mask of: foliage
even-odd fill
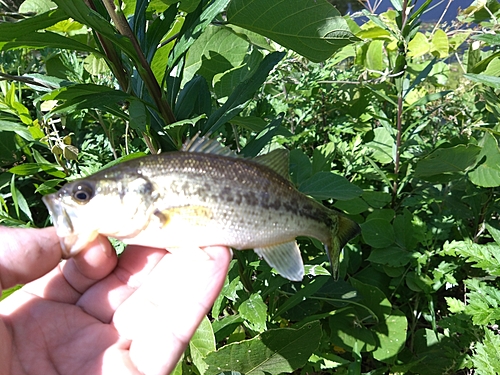
[[[290,177],[299,190],[343,212],[361,224],[362,234],[344,248],[339,280],[332,280],[321,243],[308,239],[299,239],[308,275],[300,284],[282,279],[252,252],[236,252],[222,291],[209,316],[203,322],[174,373],[216,374],[221,373],[368,373],[453,374],[473,367],[477,373],[492,374],[500,372],[499,364],[491,359],[498,347],[500,230],[498,224],[500,169],[498,138],[500,59],[498,31],[500,4],[492,0],[471,4],[453,24],[424,28],[419,17],[433,4],[393,0],[393,9],[377,16],[364,11],[351,18],[341,16],[326,0],[288,1],[235,0],[125,1],[116,9],[113,1],[24,1],[19,13],[20,20],[0,23],[0,57],[3,68],[0,84],[0,224],[20,226],[45,226],[51,224],[39,196],[55,191],[63,183],[131,157],[179,148],[185,138],[198,132],[207,133],[249,157],[283,145],[290,150]],[[471,21],[481,27],[472,33]]]

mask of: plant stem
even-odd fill
[[[396,148],[394,164],[394,181],[392,191],[392,207],[396,206],[396,199],[398,192],[399,182],[401,143],[403,108],[403,88],[404,72],[406,68],[406,63],[402,68],[401,77],[396,78],[397,96],[396,130]],[[408,0],[404,0],[403,3],[401,13],[402,18],[401,27],[401,41],[404,45],[404,49],[398,53],[406,55],[406,45],[404,35],[406,25],[408,18],[407,9],[408,11]],[[404,56],[404,60],[406,61],[406,56]]]
[[[176,121],[172,110],[168,104],[163,98],[162,91],[153,73],[149,64],[146,59],[137,39],[135,35],[131,29],[129,24],[122,12],[116,11],[115,5],[113,0],[103,0],[103,3],[106,8],[118,31],[124,36],[129,38],[137,54],[138,61],[135,63],[136,67],[144,82],[160,113],[166,124],[170,124]]]
[[[108,60],[108,64],[123,91],[128,92],[129,88],[129,81],[127,72],[123,65],[119,56],[111,42],[110,42],[97,32],[95,32],[96,37],[97,37],[102,48]],[[87,6],[96,12],[96,8],[92,0],[84,0]]]

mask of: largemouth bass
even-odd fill
[[[302,280],[304,273],[302,258],[295,240],[297,236],[313,237],[324,243],[335,275],[341,249],[348,241],[359,233],[359,226],[347,217],[324,206],[298,191],[289,180],[287,150],[280,149],[254,159],[239,158],[214,140],[195,138],[184,145],[182,151],[142,157],[124,162],[85,178],[68,183],[57,192],[42,197],[48,208],[61,241],[64,256],[69,257],[75,255],[99,234],[119,239],[126,243],[170,249],[189,246],[200,247],[223,245],[238,249],[253,249],[283,276],[294,281]]]

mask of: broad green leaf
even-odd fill
[[[245,103],[252,98],[255,93],[267,78],[269,73],[279,61],[283,58],[285,54],[281,52],[277,52],[267,55],[263,60],[254,74],[247,80],[239,84],[221,107],[211,115],[204,126],[203,134],[212,133],[225,123],[229,121],[243,110]]]
[[[309,283],[305,285],[293,295],[288,298],[278,309],[272,312],[274,318],[281,316],[284,313],[300,303],[308,296],[310,296],[317,292],[317,291],[331,279],[327,277],[317,277],[312,279]]]
[[[381,72],[383,71],[385,66],[384,61],[384,41],[380,40],[374,40],[369,43],[368,48],[366,54],[365,63],[365,67],[370,70]]]
[[[130,104],[128,109],[130,118],[130,126],[134,129],[141,133],[147,132],[147,117],[146,108],[144,104],[141,100],[135,99],[130,101]]]
[[[267,305],[263,302],[261,294],[256,293],[252,293],[248,299],[242,302],[238,309],[240,316],[248,322],[250,327],[252,330],[260,333],[266,331],[267,309]]]
[[[337,201],[334,206],[335,207],[340,210],[348,214],[352,215],[356,215],[366,211],[369,209],[369,206],[362,198],[358,197],[353,199],[344,201]]]
[[[405,208],[402,215],[397,215],[394,220],[393,224],[396,236],[396,242],[402,249],[410,251],[414,250],[419,242],[415,235],[414,231],[413,216],[408,209]]]
[[[208,26],[201,36],[192,44],[186,59],[183,82],[188,82],[195,74],[199,74],[206,78],[207,81],[210,85],[214,76],[237,67],[241,65],[248,51],[249,43],[227,28],[223,28],[214,26]]]
[[[241,150],[241,154],[247,157],[254,157],[258,155],[267,144],[269,144],[279,128],[283,120],[283,113],[279,115],[268,124],[264,130],[255,136],[249,139],[245,147]]]
[[[307,155],[305,155],[303,151],[299,149],[294,149],[290,151],[290,173],[291,179],[296,186],[301,184],[312,176],[312,165]]]
[[[416,58],[422,56],[431,51],[431,46],[426,37],[422,32],[418,32],[414,37],[408,44],[408,56]]]
[[[374,263],[386,265],[393,267],[403,266],[409,263],[413,257],[409,252],[397,247],[393,246],[391,247],[379,249],[375,248],[371,251],[369,256],[367,260]]]
[[[379,127],[374,130],[374,137],[373,141],[367,143],[368,147],[374,150],[372,155],[374,159],[378,161],[383,164],[387,164],[393,162],[393,149],[395,146],[395,140],[389,131],[383,127]]]
[[[500,76],[500,57],[496,57],[490,61],[487,67],[484,72],[485,75],[494,76]]]
[[[201,375],[203,375],[208,367],[204,360],[208,353],[212,352],[216,350],[216,346],[214,334],[211,323],[210,323],[209,319],[205,316],[200,325],[191,339],[189,345],[192,361],[199,371]]]
[[[355,346],[361,352],[366,352],[377,345],[373,332],[369,329],[361,324],[354,309],[350,308],[350,309],[342,311],[329,318],[329,323],[331,334],[330,339],[333,344],[351,352]]]
[[[415,171],[415,177],[426,177],[435,175],[455,173],[462,173],[472,166],[473,166],[480,151],[480,147],[470,144],[468,146],[462,144],[448,148],[441,148],[436,150],[426,157],[418,162]]]
[[[6,131],[9,132],[13,132],[20,136],[22,138],[27,140],[28,141],[32,141],[34,140],[27,126],[16,123],[15,122],[7,121],[0,120],[0,132]]]
[[[495,187],[500,186],[500,151],[496,139],[488,132],[486,132],[481,142],[482,149],[477,159],[480,160],[484,157],[486,158],[484,162],[471,172],[469,174],[471,182],[478,186],[487,187]]]
[[[299,185],[299,190],[305,194],[309,195],[319,200],[329,199],[342,200],[349,200],[359,196],[363,193],[362,189],[351,183],[344,177],[331,172],[319,172],[303,182]]]
[[[198,13],[198,10],[187,15],[183,24],[181,31],[179,32],[180,36],[173,49],[168,62],[168,70],[169,72],[178,64],[181,57],[185,55],[188,50],[214,18],[222,12],[226,7],[230,0],[215,0],[200,13]]]
[[[318,346],[322,335],[321,327],[318,321],[314,321],[298,329],[289,328],[275,329],[264,332],[252,339],[227,345],[215,352],[209,354],[205,360],[209,367],[205,375],[216,375],[226,371],[237,371],[246,375],[263,375],[268,374],[275,375],[292,372],[304,365]]]
[[[215,336],[216,342],[219,342],[225,339],[239,326],[243,323],[243,318],[239,315],[229,315],[217,320],[213,320],[212,326]]]
[[[481,83],[486,85],[495,89],[499,89],[500,87],[500,77],[490,76],[489,75],[477,74],[468,73],[463,76],[475,82]]]
[[[441,58],[446,58],[449,54],[449,48],[448,37],[445,31],[438,29],[434,34],[431,41],[431,51],[436,57]]]
[[[228,22],[270,38],[285,47],[289,48],[315,62],[319,62],[327,59],[337,50],[351,43],[357,39],[350,31],[347,23],[336,9],[327,0],[277,0],[273,1],[263,0],[232,0],[227,10]]]
[[[18,146],[16,142],[16,138],[15,133],[11,132],[0,132],[0,167],[4,166],[8,166],[13,164],[17,161],[20,156],[20,151],[18,150]]]
[[[94,76],[97,76],[102,75],[106,73],[110,73],[110,70],[104,59],[96,56],[92,54],[90,54],[83,60],[85,70],[90,74]]]
[[[380,322],[373,327],[373,330],[378,339],[378,344],[372,354],[375,359],[382,362],[391,363],[395,363],[397,354],[404,348],[406,340],[408,323],[405,314],[399,310],[394,310],[389,314],[384,314],[384,320]]]
[[[364,283],[354,278],[350,278],[349,281],[355,289],[360,293],[357,295],[362,297],[360,303],[369,309],[364,311],[368,318],[378,320],[379,324],[384,324],[383,320],[385,315],[390,315],[392,310],[392,305],[384,293],[378,288],[372,284]],[[375,317],[370,315],[375,314]]]
[[[214,91],[218,99],[220,99],[230,95],[234,89],[238,86],[240,82],[244,81],[251,77],[264,57],[257,49],[254,49],[251,54],[247,54],[242,64],[234,68],[219,74],[216,74],[213,78]]]
[[[500,45],[500,35],[496,34],[489,34],[483,33],[485,34],[473,35],[471,38],[471,39],[478,40],[482,41],[490,45]]]
[[[25,0],[19,7],[19,12],[22,13],[28,13],[32,12],[36,14],[38,14],[48,12],[52,9],[56,8],[56,4],[53,2],[49,0]]]
[[[362,195],[362,199],[364,199],[371,207],[380,209],[384,207],[389,203],[390,203],[392,198],[390,194],[385,192],[371,191],[365,191]]]
[[[366,222],[361,224],[361,234],[365,242],[369,245],[375,248],[386,248],[393,244],[395,240],[395,235],[393,227],[390,222],[384,219],[380,218],[375,218],[366,221]]]

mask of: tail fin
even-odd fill
[[[341,250],[346,244],[349,241],[358,235],[361,230],[358,224],[350,219],[335,212],[336,219],[333,221],[337,223],[337,226],[333,230],[331,243],[325,246],[326,251],[332,268],[332,275],[337,281],[338,277],[339,259]]]

